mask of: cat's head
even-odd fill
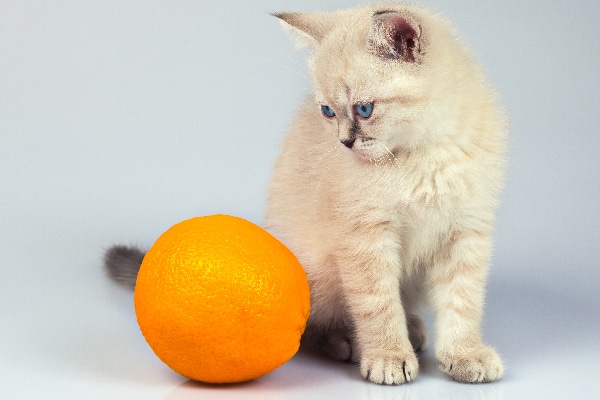
[[[283,13],[275,14],[301,45],[313,49],[308,65],[314,82],[315,110],[320,110],[325,128],[343,144],[364,160],[378,160],[400,151],[424,145],[434,139],[428,129],[432,117],[430,110],[439,81],[444,79],[440,74],[447,75],[447,71],[439,68],[446,43],[431,44],[439,35],[437,24],[446,24],[440,18],[422,9],[402,6],[380,7],[369,6],[333,13]],[[438,57],[436,63],[430,62],[433,57]]]

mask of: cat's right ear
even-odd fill
[[[411,63],[420,62],[425,52],[425,48],[426,40],[423,36],[421,27],[415,18],[409,14],[390,11],[382,11],[377,13],[372,17],[370,30],[368,36],[368,42],[371,52],[385,59],[393,59]]]
[[[334,22],[330,14],[320,13],[273,13],[272,15],[278,18],[283,26],[291,35],[298,47],[303,48],[314,48],[318,46],[321,41],[332,28]]]

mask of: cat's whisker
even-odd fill
[[[382,146],[385,150],[387,154],[387,157],[391,158],[392,161],[396,166],[401,167],[401,165],[398,159],[394,153],[389,149],[385,143],[381,143]]]
[[[321,162],[324,159],[333,151],[339,150],[340,146],[339,148],[337,141],[328,141],[330,142],[325,142],[321,143],[321,145],[327,143],[333,143],[333,146],[332,146],[321,155],[312,166],[311,169],[315,169]],[[310,154],[312,155],[313,152],[311,150]]]
[[[338,141],[335,139],[331,139],[315,144],[310,148],[309,155],[311,155],[313,154],[321,148],[322,146],[327,145],[335,145],[332,147],[336,147],[338,145]]]
[[[310,80],[310,76],[307,73],[303,64],[299,62],[293,57],[288,54],[283,55],[280,53],[279,60],[284,58],[293,62],[294,66],[298,66],[298,70],[287,65],[277,61],[274,59],[269,58],[268,61],[277,66],[287,71],[291,72],[298,77],[302,78],[304,80]]]
[[[379,169],[384,168],[387,163],[390,162],[390,152],[388,148],[382,143],[378,143],[378,146],[374,147],[373,155],[369,160]]]
[[[318,203],[318,195],[321,190],[322,185],[324,180],[328,178],[330,171],[335,165],[341,156],[341,147],[336,143],[327,150],[319,159],[315,165],[313,165],[313,170],[322,160],[326,159],[326,164],[322,170],[316,185],[314,196],[314,200],[315,204]],[[324,158],[329,154],[332,156],[330,157]]]

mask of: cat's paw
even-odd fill
[[[323,353],[327,355],[335,360],[342,361],[351,361],[353,356],[352,345],[350,339],[346,336],[342,334],[337,334],[333,333],[322,339],[319,344],[320,350]]]
[[[378,384],[393,385],[403,384],[413,381],[417,376],[419,367],[418,360],[413,352],[400,352],[396,351],[390,352],[380,351],[365,354],[361,357],[360,366],[361,375],[370,382]]]
[[[429,342],[426,327],[424,323],[418,316],[414,315],[409,315],[407,319],[407,325],[409,333],[409,339],[413,349],[416,352],[421,352],[426,350],[428,346]]]
[[[302,337],[301,347],[317,351],[334,359],[340,361],[349,361],[358,362],[358,355],[355,351],[355,346],[353,345],[349,329],[342,327],[335,328],[324,331],[308,325]]]
[[[492,382],[498,380],[503,376],[504,370],[503,363],[500,357],[494,349],[490,347],[482,345],[482,346],[459,354],[455,353],[451,354],[447,353],[438,357],[440,368],[444,373],[454,380],[465,383],[483,383]]]

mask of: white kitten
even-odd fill
[[[460,382],[490,382],[503,376],[503,362],[494,350],[482,343],[480,331],[485,282],[491,254],[494,217],[502,184],[506,134],[501,112],[479,66],[457,38],[447,20],[423,8],[411,5],[368,6],[329,14],[282,13],[277,15],[300,43],[314,50],[308,64],[314,83],[314,94],[298,113],[275,166],[269,196],[265,226],[293,250],[306,270],[311,288],[311,312],[304,342],[315,345],[336,358],[357,360],[363,377],[374,383],[399,384],[415,380],[419,368],[415,351],[424,350],[428,341],[424,325],[414,312],[420,296],[429,300],[435,315],[435,353],[443,372]]]

